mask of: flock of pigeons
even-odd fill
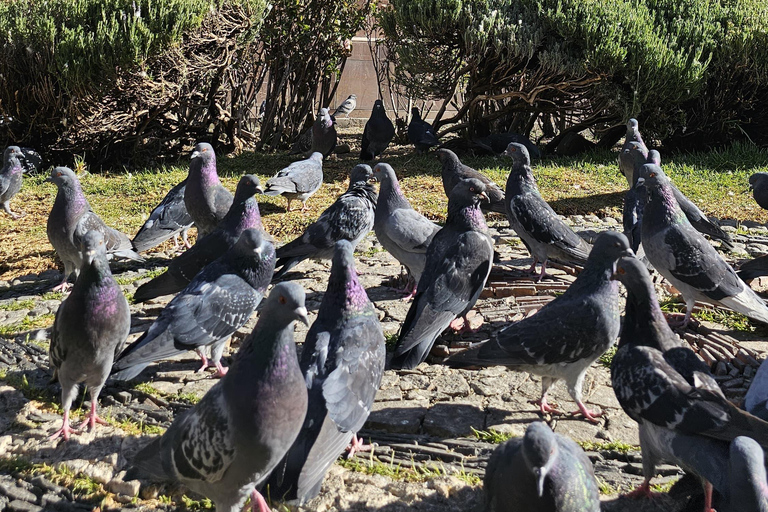
[[[612,385],[623,410],[639,424],[645,481],[632,495],[650,495],[650,481],[659,462],[674,463],[703,480],[706,512],[712,509],[713,488],[720,495],[721,510],[768,512],[768,493],[763,448],[768,447],[768,397],[768,370],[761,369],[747,398],[749,413],[728,402],[704,363],[674,334],[659,306],[648,269],[655,269],[681,292],[688,308],[682,324],[689,322],[694,301],[718,304],[768,324],[768,308],[699,232],[707,233],[728,247],[731,240],[670,182],[661,168],[658,152],[647,150],[632,119],[619,162],[630,186],[625,199],[624,233],[605,231],[590,245],[568,227],[538,193],[526,145],[513,142],[504,151],[511,165],[505,191],[445,148],[437,150],[448,207],[445,226],[438,226],[413,209],[399,186],[394,169],[386,163],[353,167],[348,189],[296,239],[276,249],[263,227],[255,194],[280,195],[305,203],[323,183],[324,129],[334,126],[327,109],[320,111],[309,157],[288,166],[262,185],[255,175],[243,175],[233,196],[218,180],[215,151],[207,142],[195,145],[187,179],[170,191],[133,239],[105,225],[90,207],[74,172],[57,166],[49,179],[59,188],[47,225],[48,238],[65,266],[64,278],[56,289],[72,289],[56,314],[48,356],[62,388],[63,426],[50,438],[71,437],[70,410],[79,383],[88,385],[92,405],[81,428],[104,422],[97,414],[97,397],[107,378],[130,380],[152,363],[192,349],[221,377],[200,402],[133,458],[127,479],[177,481],[214,500],[218,511],[238,511],[249,497],[262,512],[270,510],[259,492],[267,487],[272,498],[303,503],[318,494],[326,471],[341,452],[370,449],[355,436],[368,417],[385,368],[410,369],[425,361],[444,329],[469,330],[474,306],[490,274],[495,250],[484,219],[484,212],[504,213],[534,259],[530,272],[543,280],[548,260],[583,268],[569,289],[534,315],[502,329],[489,340],[449,357],[444,364],[464,369],[497,365],[542,376],[541,413],[558,413],[547,401],[547,389],[561,379],[586,420],[597,422],[599,414],[583,405],[582,387],[587,369],[620,338],[611,367]],[[524,437],[500,445],[489,461],[485,482],[488,511],[598,511],[599,492],[590,461],[576,444],[539,422],[530,425]],[[372,229],[382,245],[407,269],[409,281],[404,292],[413,298],[391,359],[387,362],[381,325],[355,270],[354,247]],[[198,228],[198,242],[170,261],[167,271],[136,289],[135,302],[177,293],[141,338],[124,348],[131,321],[128,304],[111,273],[108,258],[142,259],[139,254],[180,233],[184,238],[192,224]],[[307,258],[332,259],[328,285],[299,360],[293,340],[294,321],[308,323],[304,288],[288,281],[269,286]],[[257,325],[241,345],[229,369],[220,362],[225,342],[254,312],[264,298]],[[0,193],[4,205],[20,186],[19,148],[5,150]],[[373,158],[383,151],[376,120],[387,117],[379,100],[363,135],[363,158]],[[757,200],[768,202],[768,175],[751,178]],[[628,290],[623,326],[620,321],[619,281]],[[768,266],[758,260],[745,265],[753,278]],[[426,129],[415,147],[424,152],[433,145]]]

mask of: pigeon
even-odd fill
[[[111,274],[106,256],[106,243],[100,231],[90,230],[80,238],[82,261],[79,275],[69,295],[61,304],[56,314],[52,329],[49,350],[49,361],[54,370],[54,378],[60,382],[62,391],[63,425],[50,439],[62,437],[67,441],[73,431],[69,422],[69,412],[79,384],[84,383],[88,388],[91,400],[90,412],[80,429],[87,426],[92,430],[96,423],[107,424],[97,415],[97,402],[100,391],[106,380],[115,357],[121,350],[129,333],[131,320],[128,302]]]
[[[349,188],[311,224],[307,227],[301,236],[277,249],[277,265],[279,269],[274,275],[273,280],[279,279],[292,268],[307,258],[329,260],[333,255],[335,243],[340,240],[348,240],[354,246],[373,229],[377,196],[374,186],[370,183],[373,174],[369,165],[359,164],[351,170]]]
[[[33,173],[38,171],[42,168],[43,160],[42,156],[33,148],[23,147],[20,149],[22,154],[19,158],[23,171],[23,173]]]
[[[630,188],[634,187],[637,177],[635,174],[636,166],[636,156],[635,152],[639,152],[647,157],[648,153],[648,148],[644,143],[640,134],[637,120],[633,118],[628,120],[625,141],[621,149],[619,156],[619,166],[621,171],[625,176],[628,182]]]
[[[165,434],[155,439],[136,455],[125,478],[179,482],[193,491],[213,499],[217,512],[240,512],[249,494],[262,512],[271,510],[256,489],[265,481],[293,443],[302,427],[307,408],[307,389],[299,367],[294,341],[294,323],[298,320],[308,324],[304,289],[296,283],[281,283],[273,288],[262,309],[259,320],[253,331],[243,342],[228,373],[209,390],[198,404],[175,420]]]
[[[258,115],[257,119],[259,123],[263,122],[266,113],[266,109],[267,103],[265,98],[261,103],[258,110]]]
[[[624,258],[619,263],[614,277],[626,287],[628,295],[624,322],[619,345],[611,364],[612,386],[624,411],[638,423],[642,454],[644,481],[632,496],[650,495],[650,479],[656,474],[655,467],[662,462],[675,464],[705,480],[705,510],[710,511],[712,486],[726,496],[728,492],[727,474],[723,470],[727,464],[729,443],[739,435],[749,435],[765,446],[768,442],[768,423],[737,408],[727,400],[711,375],[708,367],[676,336],[667,323],[659,306],[648,271],[640,261],[634,258]]]
[[[122,353],[113,366],[113,377],[117,380],[131,380],[152,362],[168,358],[188,350],[196,350],[203,362],[197,373],[204,371],[209,365],[216,367],[218,377],[224,376],[227,370],[220,361],[226,340],[249,319],[261,301],[271,280],[275,262],[274,246],[259,229],[249,228],[242,232],[236,244],[223,255],[203,268],[183,291],[171,300],[148,330]],[[204,354],[205,346],[211,346],[211,359],[210,364]]]
[[[768,209],[768,173],[761,172],[752,174],[749,179],[749,187],[752,192],[753,197],[760,207],[764,209]]]
[[[436,155],[442,166],[441,178],[446,196],[450,198],[450,194],[454,187],[463,179],[472,178],[480,180],[483,183],[490,202],[487,204],[481,204],[481,209],[485,212],[493,212],[505,214],[506,210],[504,193],[500,187],[494,182],[481,173],[470,167],[463,164],[455,153],[449,149],[441,148],[436,151]]]
[[[365,125],[362,140],[362,147],[360,157],[361,160],[366,161],[372,160],[384,152],[389,144],[395,136],[395,130],[394,126],[386,114],[382,100],[378,99],[374,104],[371,115]]]
[[[221,183],[217,173],[216,156],[212,146],[207,143],[198,143],[193,149],[184,197],[184,204],[198,231],[198,240],[202,238],[213,231],[228,212],[233,202],[233,196]]]
[[[0,204],[5,212],[13,219],[17,219],[21,216],[11,211],[9,203],[12,198],[21,190],[23,169],[20,159],[23,155],[19,146],[9,146],[4,152],[2,169],[0,169]]]
[[[755,278],[768,275],[768,255],[765,256],[757,257],[742,264],[739,268],[737,274],[743,281],[749,281]]]
[[[768,421],[768,365],[765,359],[761,364],[752,381],[744,399],[744,409],[750,413],[764,420]]]
[[[307,335],[300,362],[309,392],[307,415],[301,432],[282,463],[278,467],[268,481],[270,496],[279,496],[285,500],[298,500],[299,506],[318,494],[325,474],[342,451],[352,442],[352,452],[367,448],[357,440],[356,433],[364,424],[371,410],[375,395],[380,386],[385,364],[385,340],[376,310],[358,280],[353,255],[354,247],[349,241],[341,240],[336,243],[328,286],[318,310],[318,315]]]
[[[491,155],[499,155],[503,154],[510,143],[514,142],[522,144],[526,147],[532,159],[541,159],[541,152],[537,146],[529,139],[522,135],[514,133],[495,133],[484,137],[476,138],[473,142],[486,148]]]
[[[446,362],[449,366],[457,367],[502,365],[514,370],[525,371],[542,376],[542,394],[539,403],[542,414],[555,411],[547,402],[547,391],[557,380],[564,379],[569,393],[586,419],[596,422],[596,415],[584,406],[582,400],[582,386],[587,369],[616,341],[620,327],[618,285],[611,279],[617,261],[623,256],[632,254],[626,237],[619,232],[607,231],[600,234],[582,272],[564,294],[542,307],[538,313],[506,327],[488,341],[450,357]]]
[[[686,313],[681,327],[686,326],[690,319],[695,301],[701,301],[729,308],[757,321],[768,323],[768,308],[755,292],[744,283],[704,237],[694,229],[679,207],[669,180],[658,165],[646,164],[641,169],[638,185],[644,185],[646,189],[646,202],[643,215],[642,238],[646,256],[655,269],[678,289],[686,302]]]
[[[730,446],[729,455],[730,501],[728,511],[733,512],[768,512],[768,484],[764,459],[764,452],[759,443],[747,436],[739,436],[732,441]]]
[[[294,143],[291,146],[289,154],[291,155],[298,154],[309,154],[312,147],[312,126],[309,126],[305,131],[301,133]]]
[[[416,285],[420,279],[425,267],[427,249],[435,235],[441,228],[413,209],[401,191],[395,172],[389,164],[379,163],[373,169],[374,177],[380,182],[380,186],[374,221],[374,231],[378,240],[386,250],[396,258],[407,270],[412,282],[410,295],[416,295]]]
[[[639,169],[648,162],[648,153],[644,146],[636,142],[630,142],[627,148],[623,150],[619,160],[624,160],[624,165],[632,165],[634,170],[632,176],[632,182],[625,195],[623,213],[623,223],[624,233],[627,237],[631,247],[636,254],[638,252],[641,244],[641,230],[643,210],[645,199],[645,187],[636,187],[636,182],[639,177]]]
[[[326,158],[332,153],[336,146],[337,142],[337,134],[335,126],[335,121],[331,116],[327,108],[321,108],[319,113],[312,127],[312,140],[310,152],[311,154],[319,152]]]
[[[493,242],[489,235],[479,204],[483,200],[488,201],[485,184],[478,179],[470,178],[462,181],[453,188],[448,204],[448,213],[445,226],[435,235],[427,250],[425,270],[418,282],[416,294],[402,326],[391,363],[392,369],[412,369],[425,360],[439,334],[448,327],[459,328],[458,317],[463,317],[464,325],[468,326],[467,314],[480,296],[491,269],[493,256]]]
[[[187,249],[191,247],[187,239],[187,231],[195,223],[187,211],[184,199],[187,179],[173,187],[154,210],[150,214],[147,220],[137,233],[132,241],[137,252],[143,252],[155,247],[169,238],[174,237],[175,246],[179,246],[176,240],[180,233]]]
[[[354,94],[350,94],[335,110],[332,115],[336,117],[343,114],[348,118],[352,111],[354,111],[357,105],[357,96]]]
[[[252,175],[245,175],[239,181],[232,206],[217,228],[213,232],[199,240],[194,246],[170,261],[166,272],[141,285],[134,294],[134,302],[139,303],[164,295],[172,294],[183,290],[205,266],[218,258],[237,242],[242,232],[250,228],[263,229],[257,201],[253,196],[262,190],[258,178]]]
[[[600,512],[599,490],[592,463],[582,449],[572,440],[554,432],[545,423],[538,421],[530,424],[522,438],[513,438],[497,447],[490,456],[484,480],[485,512]]]
[[[429,151],[429,148],[439,145],[439,141],[431,124],[422,119],[418,108],[413,107],[411,120],[408,126],[408,139],[416,148],[418,154]]]
[[[55,167],[47,181],[54,183],[59,188],[47,222],[47,234],[49,240],[65,267],[63,279],[53,290],[65,290],[69,276],[74,272],[77,277],[84,258],[81,248],[83,238],[88,231],[97,230],[102,234],[108,257],[118,257],[143,262],[144,260],[135,250],[129,238],[124,234],[107,226],[97,214],[93,212],[82,190],[78,179],[73,171],[65,167]]]
[[[566,225],[539,193],[530,165],[530,159],[526,147],[517,143],[511,143],[505,153],[514,161],[506,185],[507,217],[512,228],[521,238],[533,257],[533,263],[528,272],[535,273],[536,263],[541,262],[541,272],[538,277],[540,281],[546,274],[546,263],[550,259],[567,264],[583,266],[590,252],[590,245]]]
[[[291,211],[290,205],[293,199],[299,199],[302,203],[302,211],[307,210],[306,201],[321,187],[323,180],[323,153],[315,152],[307,159],[291,163],[288,167],[281,170],[272,178],[268,180],[263,193],[269,196],[284,195],[288,201],[287,210]]]

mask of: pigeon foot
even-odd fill
[[[262,495],[255,489],[251,494],[251,508],[252,512],[257,512],[257,510],[260,512],[271,512],[271,508],[267,504]]]
[[[665,314],[668,323],[671,328],[677,329],[684,330],[687,326],[690,320],[690,315],[687,313],[684,315],[682,321],[678,318],[682,315],[678,313],[672,313],[670,314]]]
[[[534,405],[538,405],[540,407],[540,411],[543,415],[548,414],[563,414],[554,407],[548,404],[546,397],[544,397],[538,400],[535,400],[528,402]]]
[[[223,377],[227,374],[228,370],[228,368],[223,366],[220,361],[217,361],[215,365],[215,366],[217,370],[213,377],[215,377],[219,378]]]
[[[581,414],[584,418],[593,423],[599,423],[599,417],[603,415],[603,411],[591,411],[585,407],[583,403],[580,402],[578,403],[579,411],[573,413],[574,415]]]
[[[69,411],[65,411],[64,414],[62,427],[50,436],[49,436],[48,440],[51,441],[56,439],[59,437],[63,437],[65,441],[69,440],[71,434],[76,432],[71,426],[69,420]]]
[[[658,496],[661,493],[656,493],[651,491],[650,484],[649,480],[644,480],[644,482],[634,490],[624,495],[624,497],[631,499],[651,499]]]
[[[374,443],[370,444],[366,444],[354,433],[351,443],[347,448],[349,451],[346,458],[350,459],[358,452],[374,451],[373,450],[378,445]]]
[[[465,315],[464,316],[455,318],[449,325],[451,329],[458,333],[475,332],[481,327],[484,321],[481,315],[479,315],[476,311],[472,310]]]
[[[201,367],[194,373],[201,373],[205,371],[209,366],[210,365],[208,360],[206,356],[203,354],[201,350],[196,351],[200,357],[202,362]]]
[[[52,291],[57,292],[65,292],[69,289],[70,285],[67,281],[66,276],[65,279],[58,285],[52,288]]]

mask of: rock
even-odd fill
[[[6,510],[10,512],[38,512],[43,511],[42,507],[38,506],[26,501],[12,500],[7,506]]]
[[[427,411],[427,401],[412,401],[386,402],[375,402],[372,411],[365,425],[365,429],[376,430],[381,430],[394,433],[399,433],[414,434],[420,431],[422,422]]]
[[[12,501],[21,501],[33,503],[36,503],[38,500],[37,496],[33,493],[25,489],[7,482],[0,482],[0,493],[8,497]]]
[[[132,497],[138,496],[140,488],[140,482],[137,480],[124,481],[121,479],[112,479],[105,487],[111,492],[122,495]]]
[[[481,429],[485,423],[485,412],[473,404],[457,401],[455,402],[435,404],[426,414],[424,418],[424,431],[429,434],[440,437],[461,437],[474,435],[472,428]]]
[[[437,389],[438,393],[438,400],[441,394],[448,397],[465,397],[469,395],[470,389],[466,379],[460,375],[455,373],[451,373],[438,376],[431,381],[431,386]]]

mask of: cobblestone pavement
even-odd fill
[[[147,368],[136,385],[107,384],[101,394],[100,407],[112,425],[74,436],[68,443],[48,441],[48,436],[60,423],[58,386],[48,385],[47,352],[50,325],[62,295],[47,292],[61,279],[57,271],[48,271],[0,283],[0,434],[0,510],[23,511],[56,510],[149,510],[205,507],[199,496],[181,497],[184,489],[139,485],[139,481],[122,481],[127,461],[148,439],[170,425],[175,415],[193,405],[215,381],[210,374],[195,374],[198,363],[193,352]],[[333,466],[320,495],[301,510],[322,511],[460,511],[483,510],[481,478],[498,434],[521,435],[529,423],[543,418],[531,402],[540,395],[540,378],[495,367],[477,371],[449,369],[432,360],[411,371],[387,371],[370,417],[361,434],[379,445],[373,453],[364,453]],[[610,386],[609,369],[599,362],[589,371],[584,390],[587,405],[604,411],[597,425],[569,415],[544,417],[554,430],[584,444],[603,489],[603,511],[674,511],[700,509],[698,484],[681,481],[668,494],[649,502],[634,502],[618,496],[643,481],[636,424],[623,413]],[[489,219],[500,256],[477,308],[485,323],[471,335],[445,335],[438,343],[443,354],[487,338],[505,324],[533,313],[563,290],[576,278],[562,269],[551,268],[551,278],[535,284],[525,272],[531,261],[522,245],[499,216]],[[745,331],[731,332],[714,323],[695,324],[682,336],[711,364],[728,397],[739,402],[767,348],[766,338]],[[358,247],[357,262],[361,281],[376,305],[386,336],[393,341],[410,305],[392,287],[398,284],[401,268],[370,234]],[[324,292],[330,263],[305,261],[289,274],[307,289],[307,305],[313,318]],[[768,229],[751,224],[738,231],[725,223],[736,239],[741,258],[768,253]],[[131,342],[146,330],[170,297],[132,307]],[[128,296],[149,277],[147,268],[117,262],[113,270]],[[616,219],[576,216],[566,219],[589,240],[601,230],[619,228]],[[567,412],[577,409],[561,383],[551,390],[551,401]],[[654,482],[666,489],[683,474],[676,467],[662,466]],[[234,335],[229,351],[231,355],[256,321],[256,315]],[[148,266],[161,265],[172,253],[154,253]],[[307,329],[300,324],[296,338],[301,344]],[[752,284],[759,289],[768,283],[759,281]]]

